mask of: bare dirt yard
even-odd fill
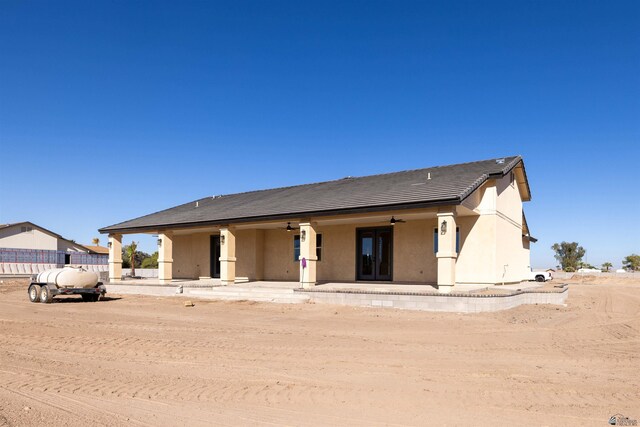
[[[28,303],[25,281],[6,281],[0,285],[0,425],[112,425],[537,425],[606,425],[610,416],[619,413],[640,421],[640,283],[571,285],[567,306],[523,306],[509,311],[464,315],[346,307],[316,304],[292,305],[195,301],[195,307],[184,307],[184,299],[113,295],[111,300],[85,304],[74,298],[62,298],[50,305]]]

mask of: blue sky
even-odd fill
[[[224,2],[48,2],[0,1],[0,223],[29,220],[77,241],[89,243],[98,228],[205,196],[520,154],[524,156],[534,199],[524,207],[533,233],[540,240],[532,249],[533,267],[556,266],[550,246],[563,240],[580,242],[587,249],[587,260],[595,265],[609,260],[617,266],[625,255],[640,252],[638,184],[640,129],[640,1],[373,2],[326,2],[242,1]],[[153,238],[142,239],[142,250],[154,251]],[[311,169],[302,158],[313,157]]]

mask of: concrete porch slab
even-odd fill
[[[283,303],[300,303],[309,302],[372,307],[433,311],[471,313],[505,310],[524,304],[564,304],[568,294],[567,285],[549,289],[541,289],[540,284],[532,283],[499,286],[459,285],[449,294],[439,294],[435,286],[414,284],[370,283],[323,283],[309,289],[301,289],[298,282],[260,281],[223,286],[217,278],[203,280],[174,280],[166,284],[161,284],[156,280],[131,280],[107,284],[107,292],[119,294],[136,294],[166,296],[176,296],[233,301],[249,301]]]

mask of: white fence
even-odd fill
[[[137,277],[150,278],[157,278],[158,276],[158,269],[148,269],[136,268],[135,270],[135,274]],[[127,269],[123,268],[122,271],[122,275],[125,276],[129,276],[131,273],[131,269]]]

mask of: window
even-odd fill
[[[24,233],[31,233],[33,231],[33,227],[23,226],[21,228],[21,232]]]
[[[321,234],[317,234],[316,237],[316,256],[318,261],[321,261],[322,249],[322,236]]]
[[[294,241],[293,239],[294,247],[294,261],[297,262],[299,261],[300,253],[300,235],[294,235]]]
[[[513,188],[514,187],[515,181],[515,176],[514,172],[511,172],[510,175],[510,184]]]
[[[300,235],[294,235],[293,246],[294,244],[294,260],[295,262],[299,261],[300,253]],[[322,234],[316,234],[316,256],[318,261],[322,260],[321,259],[322,251]]]
[[[433,247],[434,253],[438,253],[438,240],[439,232],[438,228],[434,228],[434,232]],[[459,227],[456,227],[456,253],[459,253],[460,241],[460,231]]]

